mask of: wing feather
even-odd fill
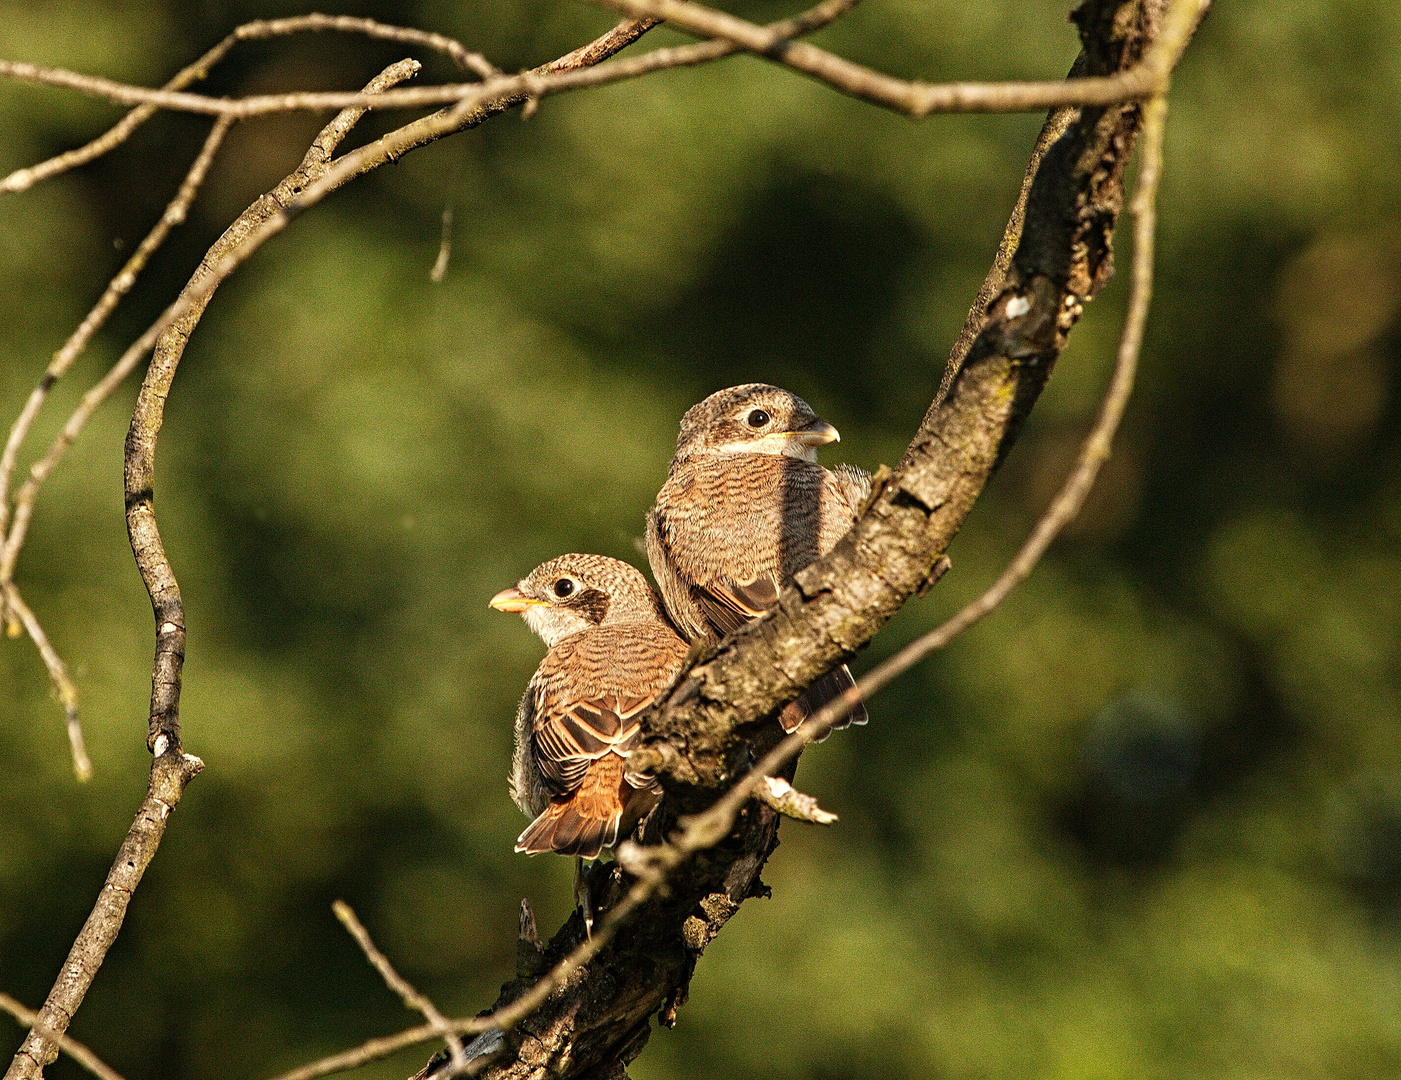
[[[567,702],[541,701],[537,709],[532,739],[536,759],[552,796],[564,796],[578,790],[591,764],[611,753],[625,759],[640,741],[641,729],[635,717],[654,701],[652,696],[604,695],[600,697]],[[655,786],[655,779],[628,773],[626,780],[634,788]]]
[[[747,582],[710,581],[693,587],[692,593],[707,619],[721,637],[733,633],[777,603],[779,592],[778,580],[768,577],[761,577]]]

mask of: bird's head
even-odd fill
[[[760,454],[787,456],[815,462],[817,446],[840,440],[837,429],[816,415],[806,402],[790,392],[768,384],[753,383],[733,387],[714,393],[687,411],[682,419],[674,461],[705,455]]]
[[[529,626],[548,646],[591,627],[660,619],[657,596],[643,575],[631,565],[612,558],[589,554],[567,554],[543,563],[513,587],[505,589],[491,598],[488,606],[500,611],[521,614]]]

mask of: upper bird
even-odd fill
[[[751,383],[715,392],[685,413],[666,481],[647,519],[647,548],[650,564],[672,620],[689,640],[724,638],[772,606],[796,572],[830,550],[851,527],[872,486],[869,474],[846,464],[831,472],[816,463],[816,447],[839,440],[838,431],[795,395],[772,385]],[[854,684],[845,664],[819,679],[779,716],[785,730],[793,731],[807,716]],[[858,703],[834,728],[868,721],[865,706]]]
[[[656,779],[628,772],[625,760],[641,739],[637,716],[671,682],[686,656],[687,646],[667,622],[656,593],[638,570],[614,558],[569,553],[542,564],[516,585],[493,596],[490,607],[519,614],[550,649],[530,681],[518,708],[510,790],[521,811],[535,819],[517,839],[515,851],[533,854],[550,851],[592,859],[627,835],[661,798]]]

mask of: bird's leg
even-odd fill
[[[576,856],[576,871],[574,883],[574,897],[577,907],[581,910],[586,931],[586,935],[590,940],[593,921],[593,910],[590,885],[584,859],[580,856]]]

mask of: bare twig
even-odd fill
[[[349,1050],[325,1057],[277,1075],[271,1080],[313,1080],[353,1069],[439,1037],[438,1029],[433,1024],[424,1024],[388,1036],[371,1039]],[[450,1025],[460,1033],[468,1033],[470,1026],[463,1022],[455,1021]]]
[[[89,392],[44,457],[32,467],[29,478],[16,494],[14,526],[9,535],[4,534],[9,516],[9,484],[20,447],[54,384],[62,377],[133,285],[148,261],[174,227],[182,223],[232,122],[222,117],[214,125],[180,187],[163,214],[107,288],[97,303],[54,357],[11,428],[0,463],[0,587],[11,581],[37,492],[93,412],[125,375],[101,382]]]
[[[177,583],[161,544],[152,506],[155,445],[165,399],[184,340],[182,336],[154,358],[141,389],[127,440],[125,463],[128,527],[137,564],[152,600],[157,632],[147,744],[153,755],[148,792],[109,873],[107,881],[76,940],[32,1030],[19,1049],[5,1075],[5,1080],[38,1080],[58,1051],[48,1032],[65,1032],[120,930],[130,901],[161,841],[172,809],[177,805],[188,783],[204,768],[200,759],[183,751],[178,709],[185,640],[183,609]],[[326,168],[331,154],[363,114],[363,110],[345,110],[321,131],[299,170],[283,183],[289,186]],[[391,85],[417,72],[417,61],[402,61],[389,67],[369,85]],[[102,381],[107,384],[121,370],[125,357]],[[218,243],[233,242],[227,232]]]
[[[37,1028],[56,1042],[60,1049],[101,1080],[123,1080],[122,1076],[104,1062],[85,1045],[62,1033],[49,1028],[40,1022],[39,1014],[29,1009],[8,994],[0,993],[0,1010],[7,1012],[22,1024]]]
[[[726,40],[750,52],[767,57],[828,84],[849,95],[918,118],[934,113],[1031,111],[1067,105],[1103,105],[1143,99],[1163,91],[1172,70],[1211,0],[1174,0],[1153,43],[1138,65],[1115,75],[1062,81],[930,84],[898,79],[859,65],[808,43],[784,41],[762,26],[687,0],[596,0],[602,4],[636,17],[654,17],[697,36]]]
[[[16,616],[33,641],[45,664],[65,713],[75,776],[84,783],[91,778],[93,770],[86,750],[79,718],[77,690],[63,661],[52,646],[37,618],[21,597],[17,588],[10,582],[0,585],[0,595],[6,608]]]
[[[484,83],[449,83],[393,92],[383,95],[368,95],[362,92],[294,92],[227,99],[180,91],[155,90],[122,83],[102,77],[85,75],[67,70],[22,62],[0,60],[0,75],[25,82],[69,89],[124,105],[150,105],[163,110],[242,119],[292,111],[326,112],[349,108],[412,108],[450,104],[498,89],[493,83],[513,80],[490,80]]]
[[[389,988],[400,996],[407,1007],[421,1013],[447,1043],[451,1056],[453,1074],[460,1074],[466,1071],[468,1064],[461,1041],[447,1020],[435,1005],[402,977],[377,947],[351,907],[342,900],[336,900],[332,905],[334,914],[351,935]]]
[[[1063,105],[1102,105],[1143,99],[1161,91],[1168,75],[1209,4],[1209,0],[1174,0],[1153,48],[1139,64],[1119,74],[1068,81],[928,84],[894,79],[805,43],[790,41],[775,31],[684,0],[603,0],[606,4],[648,21],[664,19],[679,27],[779,61],[854,96],[917,118],[935,113],[1032,111]],[[727,56],[728,52],[712,51],[687,55],[673,49],[665,63],[596,72],[586,79],[552,79],[533,72],[493,78],[474,84],[445,84],[373,94],[338,92],[304,92],[225,99],[175,91],[154,90],[60,69],[13,61],[0,61],[0,76],[71,89],[123,104],[146,104],[170,110],[246,118],[291,111],[319,111],[355,107],[382,109],[450,105],[472,109],[504,96],[529,100],[582,85],[596,85],[664,67]]]
[[[787,817],[816,824],[829,825],[838,822],[838,816],[821,808],[815,797],[806,794],[796,789],[784,777],[768,776],[754,788],[754,797],[765,805]]]
[[[380,39],[420,45],[445,53],[460,66],[487,79],[500,72],[479,54],[468,49],[455,39],[415,29],[384,25],[371,19],[310,14],[303,16],[272,20],[258,20],[241,25],[193,63],[182,70],[161,88],[167,92],[179,91],[204,77],[240,42],[310,31],[328,30],[359,33]],[[96,159],[122,143],[157,110],[154,104],[141,104],[103,135],[84,146],[0,178],[0,193],[21,191],[43,180]]]

